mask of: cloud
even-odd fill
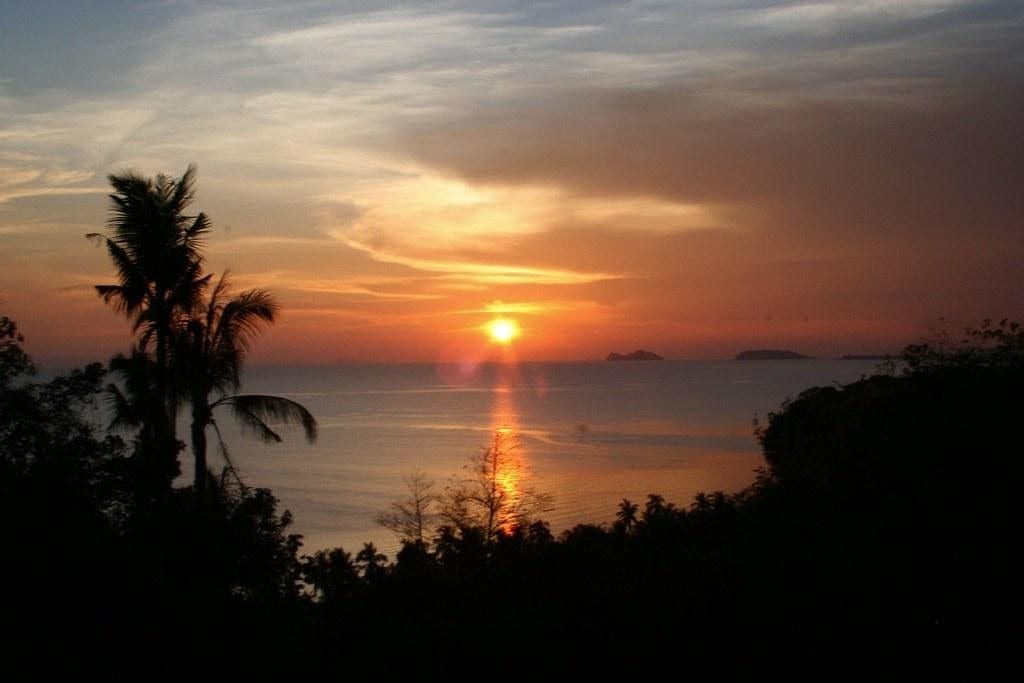
[[[570,269],[550,267],[539,267],[506,263],[483,263],[464,260],[446,260],[442,257],[426,257],[393,253],[353,240],[349,240],[345,243],[351,248],[368,253],[377,261],[405,266],[417,270],[435,273],[441,273],[455,277],[465,282],[484,284],[512,284],[527,283],[537,285],[573,285],[626,277],[626,274],[575,271]]]
[[[559,89],[538,88],[529,99],[485,106],[449,122],[408,130],[396,146],[424,166],[474,185],[549,187],[599,204],[632,200],[688,207],[715,219],[703,222],[833,243],[875,241],[881,235],[920,239],[957,237],[967,231],[1006,243],[1017,230],[1024,199],[1015,186],[1024,165],[1024,140],[1019,133],[1019,113],[1024,105],[1024,61],[1014,57],[1024,26],[1024,9],[1007,3],[986,3],[977,9],[954,3],[918,3],[887,15],[887,6],[849,13],[834,5],[783,5],[761,12],[737,12],[736,25],[769,23],[780,33],[814,37],[818,47],[794,51],[762,44],[759,62],[748,59],[650,85],[580,85]],[[666,223],[653,212],[645,211],[653,223]],[[843,34],[832,43],[820,36]]]
[[[15,188],[5,191],[0,189],[0,205],[18,199],[33,197],[40,197],[60,195],[93,194],[101,194],[107,191],[103,188],[72,188],[50,187],[25,187],[21,188]]]

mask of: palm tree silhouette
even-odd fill
[[[615,525],[617,529],[621,529],[624,533],[629,533],[637,523],[637,515],[639,510],[639,506],[626,498],[623,498],[620,503],[619,508],[616,514],[616,520]]]
[[[303,570],[304,580],[312,586],[314,595],[326,602],[343,599],[350,596],[359,582],[359,574],[350,554],[339,547],[329,550],[319,550],[312,556],[304,556]]]
[[[180,474],[180,466],[176,458],[157,457],[162,453],[158,447],[158,425],[164,424],[164,405],[155,389],[156,372],[154,359],[141,346],[137,345],[132,348],[130,355],[119,354],[112,358],[109,365],[111,373],[119,377],[122,384],[109,383],[105,389],[111,416],[111,421],[108,427],[111,431],[134,432],[135,445],[132,472],[134,479],[137,506],[146,506],[168,492],[170,482]]]
[[[214,409],[221,407],[230,408],[243,427],[265,442],[280,442],[281,438],[267,422],[281,422],[301,425],[309,442],[313,442],[317,435],[317,422],[305,407],[292,400],[275,396],[232,393],[239,389],[241,372],[248,350],[263,326],[274,322],[277,305],[271,294],[265,290],[251,289],[231,297],[229,277],[226,272],[212,290],[208,300],[197,307],[195,315],[187,321],[175,353],[177,369],[181,377],[192,412],[191,432],[192,448],[195,458],[194,486],[199,495],[204,492],[208,477],[206,428],[213,425],[229,468],[235,470],[214,419]]]
[[[385,572],[385,564],[387,561],[387,556],[379,552],[372,542],[366,542],[363,547],[357,554],[355,559],[356,565],[362,570],[364,578],[371,583],[377,581]]]
[[[129,171],[107,177],[113,188],[108,225],[110,236],[93,232],[86,237],[105,245],[116,269],[118,284],[95,286],[102,299],[133,320],[133,332],[141,332],[139,347],[144,353],[154,349],[154,390],[162,407],[155,415],[149,415],[158,458],[176,466],[178,445],[175,434],[177,391],[171,385],[171,359],[172,337],[179,321],[190,314],[206,287],[211,276],[202,276],[202,246],[211,227],[206,214],[188,215],[184,213],[194,199],[195,166],[190,164],[181,178],[176,179],[160,174],[153,180]]]

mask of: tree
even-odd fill
[[[326,602],[339,601],[351,595],[360,581],[358,571],[349,553],[339,547],[329,550],[319,550],[312,556],[303,556],[302,573],[305,582],[313,588],[314,595]]]
[[[905,349],[905,372],[867,377],[848,385],[811,388],[785,404],[758,433],[770,473],[744,507],[757,510],[762,521],[769,514],[789,537],[790,547],[813,555],[817,575],[846,588],[846,603],[864,611],[868,605],[886,616],[885,624],[941,624],[946,634],[967,633],[993,621],[983,612],[987,606],[1001,603],[1015,588],[1016,577],[1010,559],[1019,516],[1019,406],[1024,377],[1024,333],[1019,325],[1005,321],[995,326],[987,321],[978,329],[968,328],[963,341],[950,343],[947,335]]]
[[[114,583],[115,563],[104,554],[121,528],[127,502],[123,482],[123,441],[105,434],[88,418],[100,395],[105,371],[98,362],[43,383],[29,381],[36,368],[21,346],[23,339],[12,320],[0,316],[0,516],[4,548],[12,559],[0,565],[0,581],[6,614],[32,632],[46,622],[52,628],[62,614],[92,614]],[[73,584],[88,587],[89,591],[72,589]],[[29,585],[40,590],[24,590]]]
[[[355,559],[356,565],[362,572],[363,578],[371,584],[378,581],[384,574],[387,560],[387,556],[379,552],[372,542],[366,542],[363,547],[357,554]]]
[[[637,515],[640,507],[626,498],[623,498],[620,503],[619,508],[616,514],[615,529],[620,530],[624,533],[628,533],[633,529],[637,522]]]
[[[36,371],[35,367],[30,358],[21,347],[24,337],[18,332],[16,323],[4,315],[0,320],[0,390],[7,389],[13,379],[21,375],[33,375]]]
[[[166,497],[169,482],[179,474],[180,466],[176,458],[159,458],[159,427],[164,419],[164,404],[161,400],[156,385],[157,374],[154,359],[140,346],[136,344],[128,356],[117,354],[109,363],[110,373],[120,378],[120,383],[107,383],[106,396],[111,418],[108,428],[111,432],[133,433],[133,452],[131,472],[134,485],[135,511],[144,515],[153,509],[154,504]]]
[[[391,509],[380,514],[377,519],[378,524],[398,534],[402,541],[425,546],[428,532],[432,529],[436,515],[434,508],[439,498],[432,490],[434,483],[422,471],[417,471],[403,478],[410,495],[407,499],[392,503]]]
[[[506,429],[495,430],[491,445],[475,454],[464,467],[464,476],[453,480],[446,488],[441,500],[440,516],[465,535],[469,529],[478,529],[482,534],[485,545],[489,547],[500,533],[508,533],[529,522],[534,515],[551,509],[551,495],[540,493],[524,485],[525,465],[517,456],[519,445],[516,435]]]
[[[953,367],[966,368],[997,368],[1008,369],[1020,366],[1024,360],[1024,327],[1019,323],[1005,318],[997,323],[985,318],[979,328],[967,326],[961,338],[957,342],[941,320],[931,339],[906,346],[900,358],[905,365],[904,374],[908,375],[930,371],[939,371]],[[895,370],[894,366],[890,364],[890,371]]]
[[[133,320],[133,331],[141,333],[139,349],[154,352],[154,388],[161,405],[158,415],[145,418],[156,422],[152,426],[156,442],[156,455],[169,470],[167,463],[175,464],[178,448],[175,432],[177,393],[171,382],[171,359],[172,337],[182,318],[190,314],[208,283],[210,277],[202,275],[203,259],[201,249],[211,226],[206,214],[188,215],[184,213],[194,199],[195,166],[190,165],[178,180],[161,174],[154,179],[142,177],[131,170],[107,176],[113,188],[108,226],[110,236],[92,232],[87,237],[105,245],[117,271],[118,283],[95,286],[102,299]]]
[[[90,505],[97,516],[115,513],[123,501],[117,482],[120,470],[123,443],[115,437],[100,435],[96,426],[85,417],[93,409],[106,372],[98,362],[43,383],[25,381],[36,372],[31,358],[21,349],[22,336],[18,333],[16,324],[7,317],[0,317],[0,485],[0,498],[7,502],[16,497],[32,501],[33,510],[45,499],[51,506],[74,507],[76,500],[93,500]],[[39,487],[34,494],[25,493],[35,486]]]
[[[178,337],[180,343],[176,351],[176,361],[192,411],[191,434],[192,448],[195,458],[194,485],[196,492],[203,494],[208,476],[206,428],[215,425],[214,410],[219,407],[230,408],[243,427],[251,431],[264,442],[281,442],[281,436],[272,429],[268,421],[297,424],[302,427],[308,441],[313,442],[317,435],[317,422],[305,407],[292,400],[276,396],[232,393],[240,388],[242,367],[252,343],[264,325],[273,323],[278,306],[270,293],[258,289],[248,290],[232,297],[229,278],[226,272],[216,284],[209,297],[186,323],[186,331]],[[222,450],[227,458],[227,452],[221,439]]]

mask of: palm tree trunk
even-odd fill
[[[194,409],[191,430],[192,449],[194,454],[194,489],[199,497],[205,496],[205,491],[208,478],[207,457],[207,443],[205,430],[209,420],[209,410]]]
[[[177,454],[175,414],[175,400],[171,393],[169,385],[168,330],[171,321],[165,319],[162,309],[158,314],[159,320],[156,330],[156,391],[160,401],[160,415],[155,429],[157,441],[156,448],[161,472],[177,472]],[[162,296],[162,292],[158,292],[158,296]]]

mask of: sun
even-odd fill
[[[520,330],[519,326],[514,320],[503,318],[499,318],[491,321],[486,326],[487,332],[492,340],[500,344],[508,344],[520,334]]]

